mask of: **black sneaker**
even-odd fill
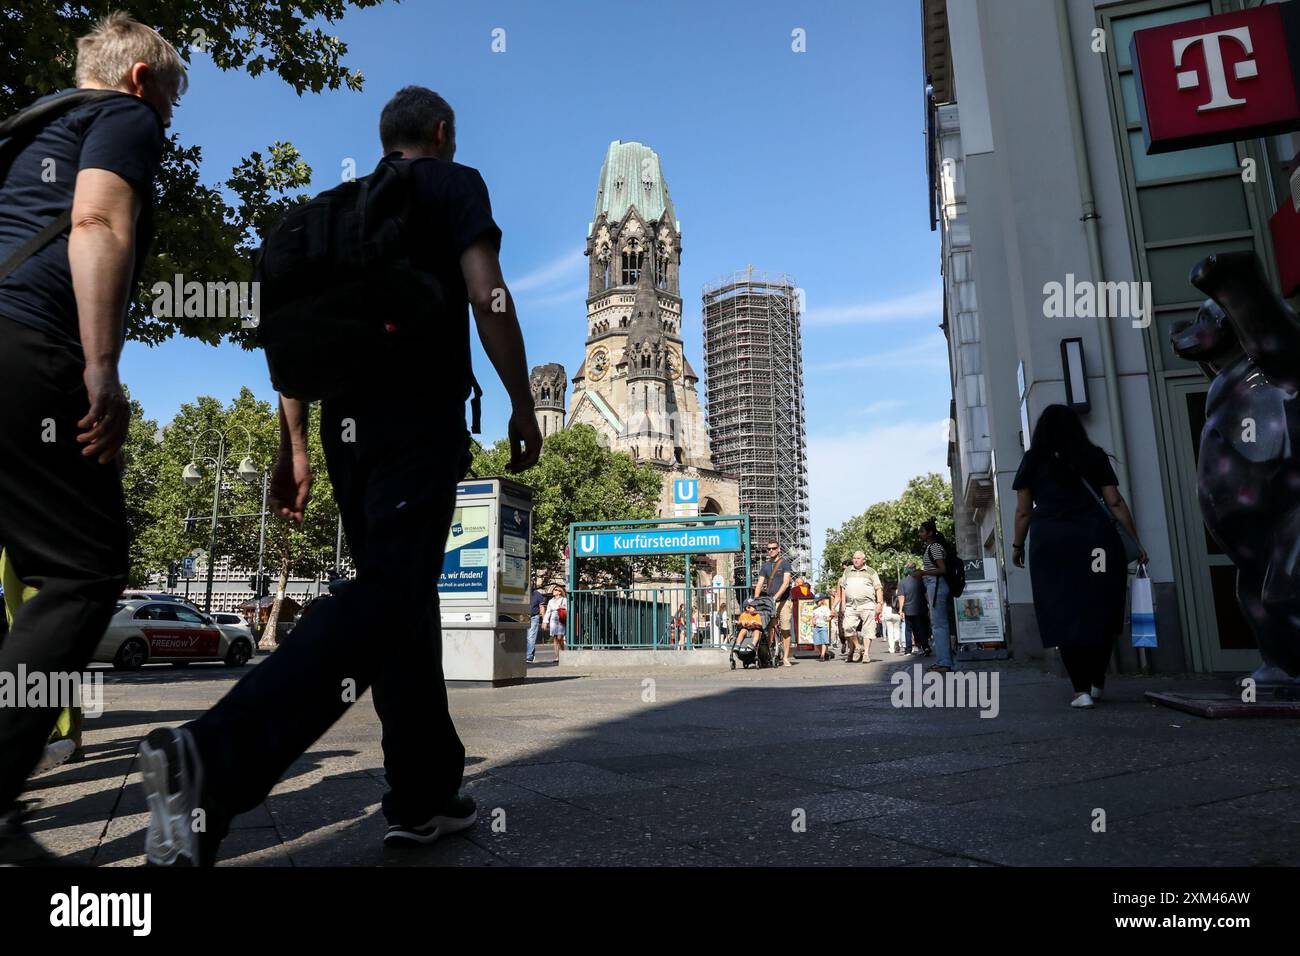
[[[55,857],[26,830],[25,819],[30,813],[30,804],[20,801],[9,811],[0,815],[0,867],[21,866],[59,866],[64,865]]]
[[[472,798],[458,794],[447,801],[432,818],[417,826],[391,825],[384,836],[384,845],[425,845],[433,843],[442,836],[467,829],[475,824],[477,817],[476,804]]]
[[[202,807],[203,769],[192,734],[182,727],[154,729],[142,742],[139,749],[142,784],[150,814],[145,843],[147,866],[211,866],[215,860],[217,821],[207,819]]]

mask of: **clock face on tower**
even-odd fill
[[[587,377],[593,381],[599,381],[607,372],[609,365],[608,351],[603,347],[598,347],[592,351],[588,360],[588,366]]]
[[[666,360],[670,378],[675,381],[681,379],[682,371],[682,358],[680,353],[675,350],[669,350]]]

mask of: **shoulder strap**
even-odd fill
[[[48,222],[8,257],[0,266],[0,284],[24,262],[70,226],[71,208],[64,210],[59,216]]]
[[[0,148],[0,178],[4,175],[17,152],[41,129],[58,117],[81,105],[114,96],[127,95],[118,91],[78,89],[48,99],[22,110],[0,122],[0,139],[6,140]],[[0,264],[0,282],[4,281],[9,275],[70,225],[71,211],[71,206],[47,223]]]

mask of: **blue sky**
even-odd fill
[[[815,551],[827,528],[900,491],[910,477],[928,470],[943,471],[948,400],[937,234],[929,232],[924,161],[919,5],[915,0],[858,0],[854,2],[662,2],[638,5],[581,1],[453,3],[416,1],[349,13],[330,29],[350,46],[345,62],[366,74],[365,89],[298,96],[277,77],[223,73],[194,53],[190,87],[173,122],[183,141],[203,146],[205,181],[222,182],[240,157],[280,139],[294,142],[314,171],[313,192],[336,184],[348,159],[363,173],[378,160],[377,119],[384,102],[400,86],[414,82],[440,91],[457,110],[458,160],[482,171],[503,233],[502,266],[517,301],[531,365],[558,360],[572,375],[581,360],[585,331],[585,260],[581,254],[604,152],[612,139],[640,140],[659,152],[683,231],[682,284],[687,355],[702,372],[699,292],[703,284],[745,267],[791,274],[805,291],[804,359]],[[123,378],[151,416],[165,420],[199,392],[228,400],[243,385],[273,399],[261,355],[174,339],[156,349],[130,343],[123,358]],[[504,435],[509,403],[476,344],[475,364],[485,388],[483,439]],[[806,53],[791,50],[795,29],[805,30]],[[493,30],[504,30],[505,52],[492,52]]]

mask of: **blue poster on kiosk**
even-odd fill
[[[488,595],[489,541],[491,506],[487,504],[473,504],[455,509],[446,545],[446,550],[437,589],[442,593],[453,593],[463,596],[481,596],[486,600]]]

